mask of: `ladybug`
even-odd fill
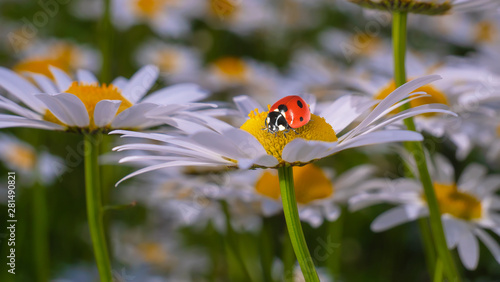
[[[311,115],[310,110],[308,105],[300,96],[292,95],[283,98],[277,101],[270,109],[265,122],[265,126],[264,130],[266,130],[270,133],[275,133],[275,135],[280,131],[284,131],[285,134],[292,130],[295,132],[295,129],[305,125],[310,121]]]

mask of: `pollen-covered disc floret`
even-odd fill
[[[77,96],[84,104],[89,116],[90,120],[89,130],[93,131],[98,129],[93,120],[95,107],[101,100],[119,100],[121,103],[117,111],[116,115],[120,113],[124,110],[132,106],[132,103],[122,96],[120,90],[111,84],[108,85],[104,84],[99,86],[98,84],[84,84],[76,82],[73,82],[69,88],[65,92]],[[47,110],[44,116],[45,120],[59,124],[64,126],[65,124],[60,121],[53,113]]]
[[[311,114],[311,120],[305,125],[287,133],[281,131],[276,133],[269,133],[265,127],[265,121],[269,112],[266,112],[259,113],[257,109],[249,114],[249,118],[240,128],[254,136],[262,145],[269,154],[277,158],[280,163],[284,163],[281,156],[284,148],[288,143],[297,138],[300,138],[311,141],[318,141],[333,142],[337,141],[337,136],[331,125],[326,122],[324,118],[313,114]]]
[[[435,190],[441,213],[444,214],[448,214],[452,215],[457,218],[465,220],[472,220],[481,218],[482,214],[482,206],[480,201],[476,197],[465,192],[459,191],[456,185],[452,185],[439,183],[434,183]]]
[[[348,0],[351,2],[359,5],[366,8],[382,10],[387,11],[394,11],[412,13],[430,15],[442,15],[447,13],[452,8],[452,4],[448,1],[436,1],[406,0]]]

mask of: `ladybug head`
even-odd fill
[[[281,112],[277,111],[273,111],[268,113],[268,115],[265,122],[265,126],[268,131],[268,132],[273,133],[280,131],[290,130],[290,127],[286,119]]]

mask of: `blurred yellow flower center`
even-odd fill
[[[241,59],[233,57],[224,57],[216,60],[213,64],[218,72],[220,74],[226,79],[238,82],[242,82],[246,80],[248,70],[245,62]]]
[[[89,115],[90,121],[89,131],[98,129],[94,122],[94,111],[97,103],[103,100],[119,100],[121,103],[116,114],[120,113],[124,110],[132,106],[132,103],[122,96],[120,90],[111,84],[109,85],[104,84],[100,86],[96,84],[80,84],[77,82],[73,82],[69,88],[63,93],[69,93],[75,95],[82,101],[86,108]],[[60,121],[48,109],[44,116],[45,120],[65,126],[65,124]]]
[[[464,192],[458,191],[458,190],[455,184],[451,185],[439,183],[434,183],[434,187],[441,212],[443,214],[449,214],[457,218],[468,220],[479,219],[482,215],[482,209],[481,202],[474,196]]]
[[[31,149],[27,147],[19,145],[12,145],[6,148],[6,157],[9,163],[18,168],[25,170],[32,170],[35,166],[36,160],[36,156],[35,152]]]
[[[135,8],[137,14],[141,16],[148,17],[152,17],[156,15],[157,13],[161,12],[164,4],[170,0],[136,0],[134,8]]]
[[[381,43],[380,39],[367,33],[361,32],[360,33],[356,33],[352,38],[351,40],[354,47],[362,54],[369,55],[373,53],[373,52],[377,50]]]
[[[70,71],[69,61],[66,61],[59,58],[54,59],[48,58],[29,58],[31,59],[26,59],[20,62],[12,68],[13,70],[19,73],[28,72],[40,74],[55,79],[49,69],[49,66],[53,66],[58,68],[66,72]]]
[[[233,15],[234,15],[236,8],[235,1],[233,0],[210,0],[210,8],[212,13],[217,16],[222,17],[229,17]]]
[[[178,55],[175,51],[169,50],[161,50],[159,54],[159,59],[158,63],[159,67],[162,71],[164,71],[168,72],[177,70],[179,67],[179,59]]]
[[[293,168],[295,193],[298,204],[306,204],[312,201],[326,198],[333,194],[334,188],[329,178],[325,174],[322,169],[312,164],[301,167],[295,166]],[[256,192],[260,194],[271,198],[277,200],[280,198],[280,189],[278,176],[275,170],[265,170],[258,180],[255,187]]]
[[[269,112],[266,112],[259,113],[256,108],[255,112],[251,112],[248,119],[240,128],[248,132],[256,138],[260,142],[267,152],[267,153],[276,157],[281,164],[284,164],[281,155],[284,148],[288,143],[297,138],[313,141],[318,141],[333,142],[337,141],[337,137],[331,125],[326,122],[324,118],[313,114],[311,114],[311,120],[305,125],[294,130],[298,133],[291,131],[285,135],[282,131],[276,134],[263,130],[265,127],[265,121]]]
[[[140,243],[138,246],[139,253],[146,262],[156,265],[163,265],[167,263],[168,263],[168,259],[167,255],[160,244],[148,242],[144,242],[146,243]]]
[[[449,105],[448,100],[445,94],[431,85],[426,85],[417,89],[411,93],[418,92],[424,92],[431,96],[425,97],[420,98],[410,101],[411,108],[423,105],[435,103],[439,103]],[[394,91],[396,90],[394,81],[392,81],[375,95],[375,99],[381,100],[385,98]],[[422,116],[430,117],[435,115],[435,113],[427,113]],[[392,112],[394,114],[400,111],[399,109]]]
[[[475,33],[475,38],[476,42],[493,42],[495,38],[495,37],[498,33],[498,31],[493,23],[487,21],[484,21],[480,22],[476,25],[474,35]]]

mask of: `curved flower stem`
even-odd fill
[[[443,281],[443,266],[442,261],[438,259],[436,262],[434,273],[433,281],[436,282]]]
[[[101,40],[101,48],[102,62],[101,73],[100,77],[102,83],[111,83],[111,50],[112,36],[111,13],[111,0],[104,0],[104,7],[103,16],[99,24],[99,29]]]
[[[50,269],[49,240],[48,218],[47,193],[46,188],[38,182],[33,185],[33,236],[34,241],[33,250],[33,256],[34,254],[37,281],[48,281]]]
[[[103,217],[103,211],[100,187],[98,159],[99,147],[96,136],[88,134],[84,134],[85,154],[85,175],[86,193],[87,209],[88,223],[93,246],[96,263],[98,268],[101,281],[112,281],[111,267],[104,230]]]
[[[445,274],[452,281],[460,281],[452,256],[448,249],[441,220],[441,214],[431,178],[428,169],[423,146],[421,142],[407,142],[406,147],[408,151],[412,154],[417,164],[420,180],[423,186],[426,200],[429,208],[431,233],[436,246],[438,256],[442,263]],[[405,57],[406,53],[407,19],[407,13],[395,11],[393,14],[393,27],[392,34],[393,38],[394,60],[394,75],[396,88],[406,83]],[[416,131],[415,123],[411,117],[403,121],[409,130]],[[403,111],[411,106],[408,103],[402,106]]]
[[[308,249],[301,225],[295,195],[292,165],[278,168],[279,182],[281,190],[281,196],[283,204],[283,208],[287,226],[291,241],[300,266],[306,282],[313,281],[319,282],[319,279],[315,269],[313,261]]]

